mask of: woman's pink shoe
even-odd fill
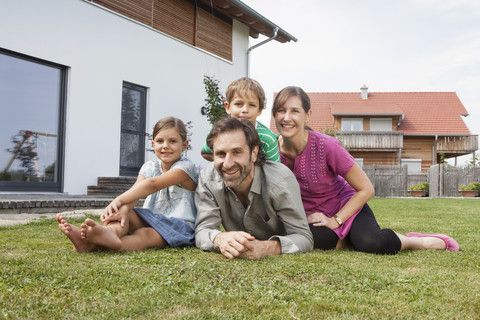
[[[460,251],[460,247],[458,243],[452,238],[446,235],[440,234],[431,234],[413,233],[409,233],[405,236],[408,237],[433,237],[441,239],[445,242],[446,246],[446,250],[451,251]]]

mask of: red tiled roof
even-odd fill
[[[347,114],[354,115],[405,115],[398,129],[406,134],[419,135],[431,135],[435,134],[446,135],[467,135],[471,134],[461,116],[469,114],[455,92],[393,92],[377,93],[373,92],[368,94],[368,99],[362,100],[361,95],[359,91],[356,93],[308,93],[311,100],[312,115],[308,124],[316,131],[322,131],[327,127],[333,127],[333,115],[343,115]],[[275,127],[273,118],[270,126],[274,131]]]

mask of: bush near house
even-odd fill
[[[475,190],[480,193],[480,183],[472,183],[468,185],[461,186],[460,190],[464,191]]]
[[[427,191],[428,194],[429,188],[429,183],[420,183],[420,184],[416,186],[412,186],[408,189],[411,190],[420,190]]]

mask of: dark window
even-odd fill
[[[120,176],[137,176],[139,171],[145,160],[145,132],[146,110],[146,88],[127,83],[123,83],[122,100],[121,138],[120,147]]]
[[[0,191],[62,191],[63,145],[63,134],[65,107],[66,67],[6,50],[0,49]]]

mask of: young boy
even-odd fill
[[[229,116],[250,121],[255,127],[263,146],[261,151],[265,156],[267,160],[280,162],[277,137],[270,129],[256,120],[261,114],[265,106],[265,94],[263,89],[257,81],[247,77],[243,77],[232,82],[228,87],[226,91],[226,98],[225,107],[226,111]],[[212,150],[205,143],[202,148],[201,153],[204,158],[209,161],[213,161],[213,157]]]

